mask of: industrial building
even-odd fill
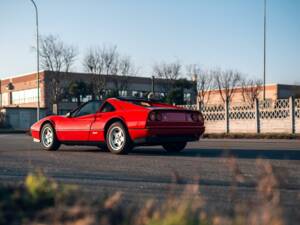
[[[71,82],[82,81],[88,85],[93,84],[95,76],[99,76],[105,79],[105,84],[104,91],[107,92],[117,89],[119,96],[145,96],[152,91],[152,78],[148,77],[128,76],[104,75],[97,75],[89,73],[58,72],[46,71],[41,71],[39,74],[40,79],[39,88],[40,118],[55,113],[60,114],[64,114],[78,106],[75,98],[61,98],[57,104],[53,104],[53,94],[56,89],[68,86]],[[0,81],[0,110],[5,116],[7,124],[16,129],[28,129],[36,120],[36,111],[38,100],[37,73],[31,73],[29,74],[25,74],[3,78]],[[155,79],[154,83],[155,93],[163,95],[173,86],[171,81],[163,79]],[[192,89],[190,90],[185,90],[184,96],[187,103],[194,103],[195,99],[195,95]],[[80,101],[84,102],[93,98],[90,94],[82,97]],[[126,82],[126,88],[122,83]],[[58,88],[57,82],[60,83]]]

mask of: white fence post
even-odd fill
[[[225,119],[226,129],[226,133],[229,133],[230,131],[229,112],[229,100],[230,99],[226,98],[225,103]]]
[[[203,105],[202,101],[197,101],[197,110],[201,112],[202,112],[202,105]]]
[[[259,101],[256,97],[254,104],[255,102],[255,116],[256,128],[256,132],[259,133],[260,133],[260,121],[259,106]]]
[[[291,96],[289,99],[289,111],[291,122],[291,133],[294,134],[295,132],[295,102],[293,97]]]

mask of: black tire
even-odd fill
[[[56,136],[55,130],[52,126],[51,124],[47,123],[42,127],[41,134],[41,139],[40,137],[41,144],[44,150],[50,151],[54,151],[59,149],[60,145],[61,145]],[[46,132],[52,132],[52,141],[46,141],[46,136],[45,138]]]
[[[174,143],[167,143],[162,145],[163,147],[167,152],[174,153],[182,151],[186,146],[187,142],[176,142]]]
[[[110,152],[114,154],[127,154],[131,150],[133,145],[126,128],[125,127],[121,122],[116,122],[112,124],[111,124],[106,134],[106,145]]]

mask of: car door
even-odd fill
[[[108,102],[105,102],[101,108],[101,110],[100,111],[96,113],[95,121],[92,123],[91,128],[89,139],[91,141],[98,141],[102,142],[105,141],[104,130],[105,125],[111,118],[116,116],[116,110],[114,106]]]
[[[80,142],[89,140],[89,137],[91,125],[95,120],[95,117],[96,113],[100,107],[102,102],[100,101],[90,101],[85,104],[74,111],[67,117],[63,120],[60,121],[61,124],[56,124],[58,136],[61,141],[76,141]]]

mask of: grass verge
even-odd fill
[[[250,202],[243,202],[234,200],[238,185],[246,181],[247,177],[238,166],[236,158],[228,158],[227,162],[228,168],[232,173],[232,186],[230,189],[230,194],[233,202],[235,202],[231,212],[227,215],[222,214],[218,210],[214,212],[208,212],[205,208],[206,203],[200,191],[199,182],[187,185],[181,196],[170,194],[163,203],[158,204],[155,200],[149,200],[142,206],[122,204],[122,193],[118,192],[110,196],[94,201],[84,199],[80,193],[75,187],[66,185],[59,184],[54,180],[45,176],[42,172],[38,171],[28,175],[23,183],[17,186],[12,185],[8,186],[0,185],[0,224],[27,224],[25,225],[49,224],[70,225],[68,224],[83,225],[115,225],[119,224],[126,225],[249,225],[283,225],[287,223],[281,207],[281,203],[280,188],[282,184],[282,180],[286,175],[280,175],[276,174],[276,168],[266,161],[257,160],[256,165],[258,169],[256,191],[255,198]]]

